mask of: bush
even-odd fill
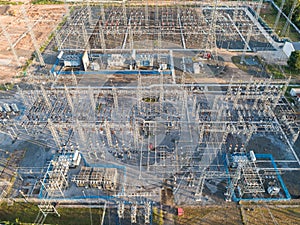
[[[295,70],[300,71],[300,51],[294,51],[290,56],[287,62],[287,63],[292,70]]]

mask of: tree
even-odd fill
[[[298,2],[295,9],[292,17],[292,21],[294,22],[296,26],[300,27],[300,2]],[[295,0],[285,0],[285,2],[283,10],[286,15],[289,15],[289,13]],[[274,1],[279,7],[281,4],[282,0],[276,0]]]
[[[299,70],[300,72],[300,51],[294,51],[290,56],[287,62],[287,63],[291,69],[295,70]]]

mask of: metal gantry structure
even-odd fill
[[[281,131],[281,126],[274,113],[277,109],[289,81],[274,81],[270,79],[253,81],[247,84],[243,83],[232,83],[228,85],[228,89],[221,94],[204,84],[191,86],[184,84],[168,85],[162,81],[154,87],[138,86],[129,90],[121,87],[101,88],[67,88],[46,90],[41,88],[32,95],[32,91],[22,91],[30,107],[20,123],[16,125],[15,135],[26,136],[30,132],[39,136],[53,136],[53,143],[47,143],[56,148],[61,155],[78,149],[87,162],[92,165],[111,162],[109,163],[121,165],[125,163],[144,179],[156,180],[169,179],[173,176],[177,176],[177,182],[176,189],[189,188],[192,183],[197,186],[196,196],[201,196],[204,180],[236,175],[226,174],[222,155],[228,153],[228,145],[232,136],[242,138],[242,144],[246,147],[253,134],[262,132],[280,135]],[[299,128],[291,126],[287,141],[292,144],[299,134]],[[147,77],[139,76],[139,83],[146,83]],[[160,73],[156,80],[166,79]]]
[[[261,33],[260,24],[253,20],[259,16],[262,1],[252,3],[257,6],[256,15],[249,10],[244,2],[238,0],[234,5],[226,4],[217,0],[211,5],[199,2],[192,2],[185,4],[179,1],[175,5],[149,7],[149,1],[144,2],[144,7],[132,6],[128,3],[123,2],[121,5],[109,6],[100,5],[92,8],[88,5],[77,11],[65,25],[66,29],[62,29],[59,35],[58,49],[65,51],[71,50],[82,49],[85,43],[89,42],[92,51],[104,51],[107,49],[133,49],[133,43],[138,44],[136,48],[151,49],[155,48],[160,49],[162,39],[166,43],[182,47],[184,49],[202,49],[208,51],[216,52],[216,47],[226,48],[227,44],[230,49],[234,41],[241,42],[241,46],[237,47],[242,51],[245,44],[247,47],[247,51],[256,46],[249,47],[249,41],[247,42],[245,37],[249,36],[249,30],[251,27],[251,40],[259,42],[266,39]],[[144,46],[139,43],[144,41],[150,41]],[[151,40],[158,40],[150,44]]]
[[[251,2],[237,1],[233,3],[216,0],[209,4],[201,1],[195,1],[187,3],[176,1],[165,6],[153,5],[154,2],[144,1],[143,5],[132,3],[125,1],[116,2],[114,6],[110,6],[104,2],[93,2],[96,6],[90,4],[90,2],[82,7],[70,2],[65,2],[66,14],[68,18],[60,31],[54,30],[55,38],[58,49],[71,51],[81,49],[106,51],[106,49],[124,48],[133,49],[132,43],[155,40],[158,42],[144,46],[139,43],[137,46],[143,46],[142,48],[160,48],[168,45],[162,45],[161,41],[172,43],[183,48],[200,49],[213,52],[217,55],[216,47],[234,49],[236,43],[239,51],[247,52],[256,49],[270,49],[271,47],[267,45],[262,46],[258,43],[266,40],[265,34],[261,34],[262,28],[259,23],[255,23],[252,17],[260,17],[260,9],[264,1],[252,1],[251,6],[256,6],[256,11],[251,10],[246,6]],[[22,15],[28,29],[25,33],[29,33],[38,59],[41,66],[46,66],[37,41],[32,28],[40,21],[33,22],[27,15],[26,8],[30,4],[26,4],[21,7]],[[288,20],[282,30],[281,35],[283,36],[286,32],[298,1],[295,0],[288,16]],[[18,54],[15,48],[15,43],[10,43],[10,48],[19,67],[21,64]],[[10,41],[10,35],[6,28],[2,26],[2,30],[5,35],[8,42]],[[274,26],[276,30],[282,12],[278,12]],[[281,11],[286,1],[282,1],[279,8]],[[139,6],[144,10],[138,10]]]

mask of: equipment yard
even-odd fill
[[[284,43],[276,39],[260,18],[260,10],[268,5],[262,1],[216,1],[212,2],[196,1],[176,1],[157,4],[153,1],[136,2],[132,1],[67,3],[55,5],[34,5],[0,6],[0,24],[3,32],[0,38],[0,68],[5,91],[0,92],[0,211],[0,222],[5,221],[40,224],[73,224],[70,208],[79,214],[77,224],[277,224],[296,224],[300,222],[298,201],[300,185],[297,179],[300,169],[300,122],[299,105],[289,94],[292,87],[296,90],[298,78],[283,74],[280,80],[270,69],[270,62],[276,61],[280,65],[286,64],[287,58],[282,49]],[[10,215],[11,207],[16,207],[16,215]],[[26,214],[17,208],[29,207]],[[8,80],[14,84],[9,88]],[[30,58],[34,49],[34,57]]]

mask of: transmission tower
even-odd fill
[[[299,0],[295,0],[293,3],[292,7],[289,13],[288,18],[282,30],[281,35],[281,36],[285,36],[285,35],[290,24],[291,19],[298,3],[299,3]]]
[[[281,3],[280,8],[276,17],[273,29],[274,31],[275,33],[281,16],[282,12],[285,2],[285,0],[281,0]]]
[[[33,44],[41,66],[45,66],[45,63],[39,48],[35,35],[33,31],[33,28],[31,22],[30,22],[26,12],[25,6],[23,4],[21,7],[21,11],[25,20],[25,21],[27,25],[28,31],[31,37],[32,42]]]
[[[19,58],[16,52],[12,42],[11,39],[11,37],[7,31],[5,27],[2,23],[0,19],[0,25],[3,33],[9,44],[11,51],[12,51],[18,66],[19,67],[21,67],[21,62],[20,64]]]

